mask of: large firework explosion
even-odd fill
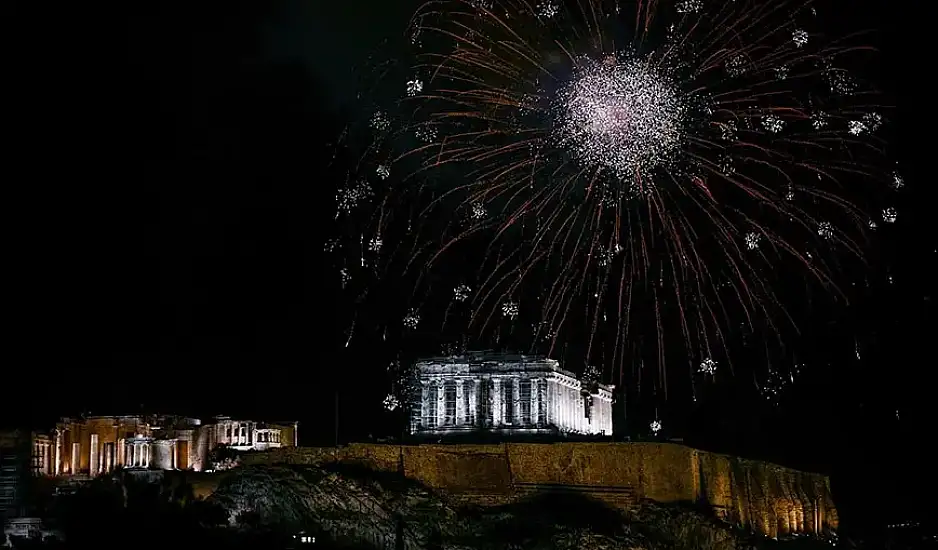
[[[875,94],[853,68],[862,66],[869,50],[859,36],[837,42],[814,32],[816,13],[809,1],[759,0],[611,1],[439,0],[422,6],[408,31],[416,61],[396,86],[396,100],[369,112],[367,148],[339,195],[340,216],[369,204],[378,208],[356,235],[354,268],[415,273],[414,293],[396,322],[404,331],[426,326],[469,345],[531,346],[532,351],[564,356],[571,369],[600,365],[607,382],[636,382],[651,368],[653,384],[664,394],[675,372],[703,380],[744,367],[770,394],[777,394],[773,380],[792,378],[790,367],[761,360],[732,361],[739,346],[784,349],[816,294],[841,296],[843,273],[861,265],[872,228],[896,219],[888,203],[889,185],[901,187],[901,177],[889,173],[878,132],[884,115]],[[353,276],[344,268],[343,284]]]

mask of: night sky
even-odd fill
[[[416,3],[354,0],[333,3],[285,1],[227,2],[197,8],[181,3],[124,6],[121,10],[48,23],[43,15],[18,12],[26,57],[15,63],[17,102],[7,106],[18,133],[15,173],[29,196],[27,209],[7,204],[24,222],[9,238],[25,258],[11,264],[26,304],[16,332],[29,349],[4,367],[15,396],[4,403],[5,419],[44,421],[75,413],[120,414],[143,410],[302,421],[301,436],[309,445],[333,440],[335,393],[340,392],[344,439],[383,434],[392,429],[379,404],[386,390],[385,359],[343,348],[342,322],[351,306],[334,288],[335,273],[322,252],[333,219],[336,182],[327,167],[334,141],[355,108],[356,72],[386,39],[397,44]],[[927,73],[909,71],[916,33],[900,32],[915,15],[882,9],[883,2],[843,2],[835,14],[851,13],[850,25],[877,29],[885,60],[882,87],[899,108],[895,116],[896,149],[909,184],[882,255],[873,261],[880,284],[835,323],[815,329],[812,362],[831,365],[806,381],[782,411],[747,413],[732,391],[699,413],[683,435],[703,445],[830,471],[851,462],[925,464],[917,447],[933,414],[932,390],[938,245],[933,226],[934,185],[919,159],[930,136],[914,100]],[[865,349],[860,362],[853,357],[854,340]]]

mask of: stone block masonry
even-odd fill
[[[402,462],[405,475],[421,482],[456,500],[485,505],[505,504],[534,491],[555,491],[584,493],[617,507],[628,508],[645,498],[664,503],[691,503],[708,505],[724,519],[768,536],[798,533],[822,534],[836,529],[838,525],[837,511],[831,496],[829,480],[823,475],[798,471],[767,463],[707,452],[669,443],[568,443],[551,444],[509,443],[494,445],[405,445],[355,444],[340,448],[287,448],[245,455],[243,464],[323,464],[335,461],[366,466],[380,471],[397,472]]]

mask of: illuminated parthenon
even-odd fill
[[[419,398],[412,408],[410,427],[412,434],[437,435],[485,430],[507,433],[557,433],[612,436],[613,386],[594,383],[588,385],[571,373],[560,368],[558,362],[550,359],[520,355],[469,354],[469,355],[428,359],[417,362],[415,370],[419,383]]]

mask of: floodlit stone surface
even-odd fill
[[[644,499],[665,503],[692,503],[701,505],[728,521],[770,536],[800,533],[815,534],[837,529],[838,517],[827,476],[788,469],[777,465],[707,452],[669,443],[578,443],[548,444],[509,443],[498,445],[430,445],[408,446],[357,444],[341,448],[296,448],[246,456],[245,464],[277,464],[318,465],[337,461],[344,464],[355,464],[383,472],[397,472],[401,467],[406,476],[439,491],[452,501],[491,505],[511,503],[531,493],[562,486],[622,509],[630,509]]]
[[[557,361],[545,358],[517,355],[479,353],[430,359],[417,362],[414,369],[417,382],[411,412],[410,433],[420,435],[447,435],[484,430],[507,434],[562,433],[588,435],[612,435],[612,407],[614,386],[601,384],[594,380],[580,380],[572,373],[562,369]]]
[[[237,420],[226,417],[216,417],[206,424],[197,419],[166,415],[133,415],[128,416],[94,416],[79,418],[63,418],[49,433],[35,432],[30,434],[35,474],[50,477],[68,476],[93,477],[122,468],[162,470],[192,470],[199,471],[212,469],[211,453],[222,446],[238,451],[265,450],[295,446],[297,438],[297,423],[266,423],[249,420]]]
[[[684,505],[662,505],[643,500],[628,511],[618,510],[586,494],[534,493],[503,505],[479,508],[454,501],[447,496],[397,474],[380,472],[348,464],[326,464],[319,466],[254,466],[227,473],[210,500],[226,508],[233,526],[255,526],[306,530],[315,525],[317,540],[332,539],[347,545],[362,545],[378,549],[441,549],[622,550],[663,548],[705,550],[751,549],[762,537]]]

